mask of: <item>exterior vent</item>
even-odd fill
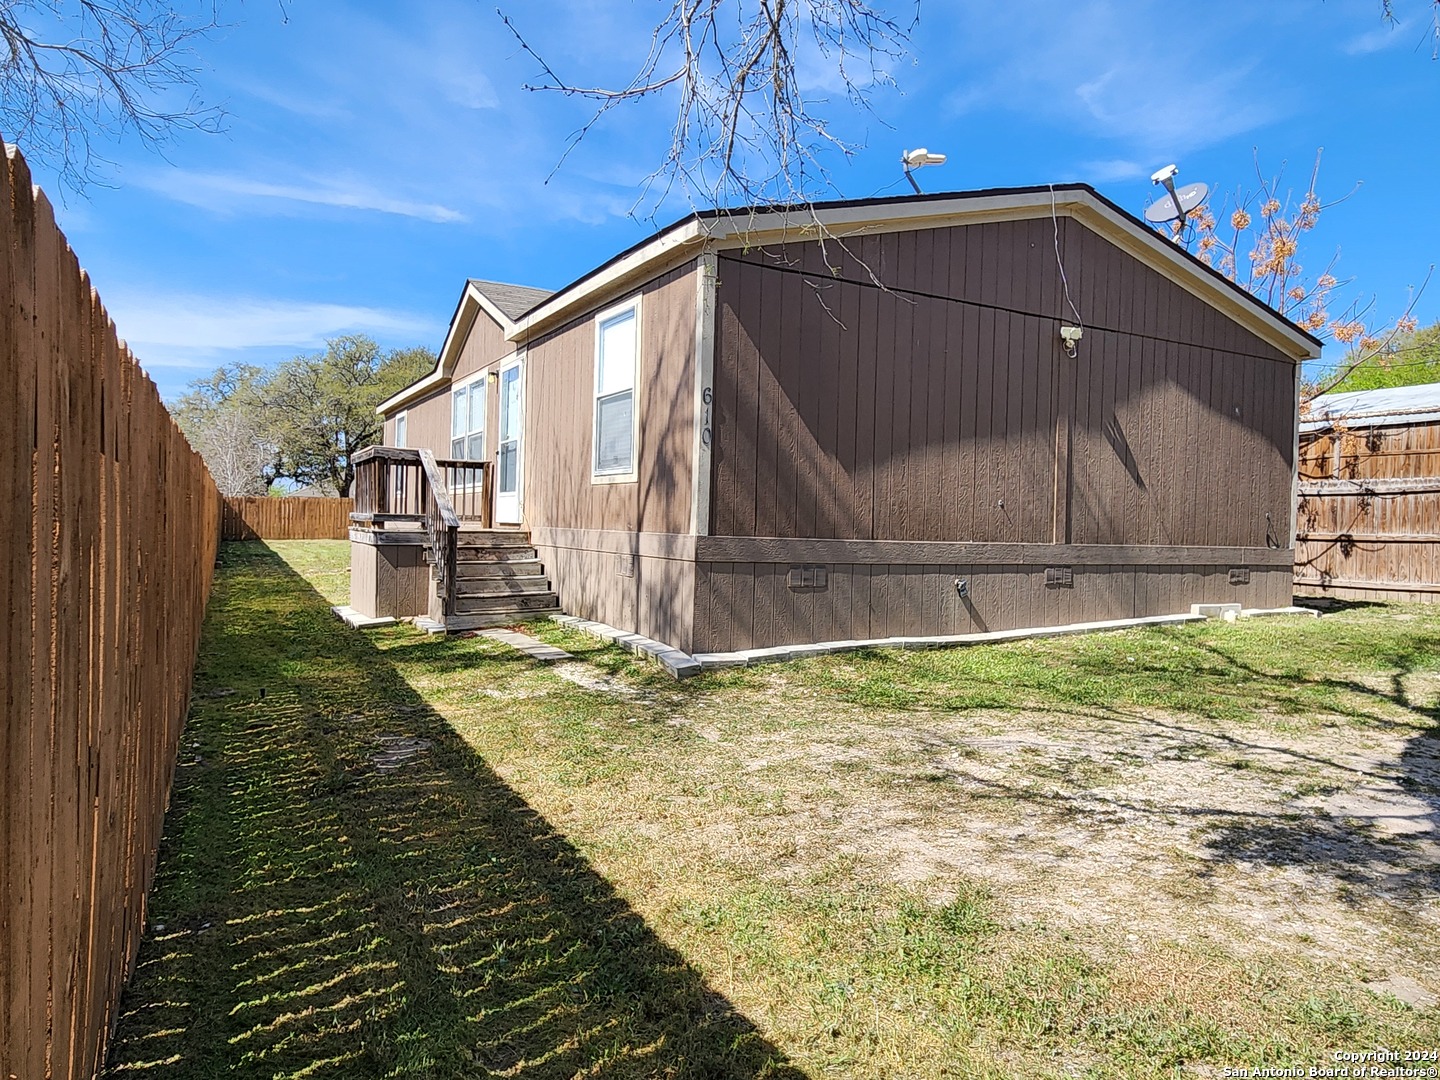
[[[636,574],[636,555],[629,553],[622,553],[617,556],[617,574],[622,577],[629,578],[634,578]]]
[[[792,565],[788,571],[787,582],[789,589],[796,591],[823,591],[828,589],[828,567],[824,565]]]
[[[1233,568],[1229,569],[1228,580],[1229,584],[1233,586],[1242,585],[1249,585],[1251,581],[1251,570],[1247,567]]]
[[[1045,583],[1047,588],[1073,588],[1073,569],[1069,567],[1047,567],[1045,573]]]

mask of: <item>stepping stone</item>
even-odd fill
[[[378,771],[385,772],[393,771],[406,765],[417,758],[432,746],[429,740],[407,736],[379,735],[376,740],[381,746],[381,750],[370,759]]]
[[[353,629],[366,629],[386,626],[394,624],[397,620],[392,617],[372,617],[364,615],[349,606],[332,606],[331,610]]]
[[[480,636],[505,644],[525,654],[535,660],[545,662],[574,659],[572,655],[558,648],[551,646],[521,633],[501,628],[478,631]]]

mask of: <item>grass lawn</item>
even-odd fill
[[[1090,1077],[1225,1076],[1225,1068],[1335,1065],[1335,1053],[1440,1048],[1440,608],[1359,606],[1328,616],[1165,628],[934,652],[879,651],[707,675],[680,685],[617,650],[547,622],[530,630],[578,659],[547,668],[480,637],[431,639],[407,626],[351,633],[327,609],[349,598],[345,542],[223,545],[139,969],[124,1001],[108,1075],[147,1077]]]

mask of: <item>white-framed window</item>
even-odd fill
[[[596,315],[596,325],[592,482],[600,483],[633,481],[637,479],[638,424],[637,391],[640,349],[640,300],[638,296]]]
[[[402,448],[407,446],[407,421],[408,417],[407,412],[402,411],[397,415],[395,423],[395,445]]]
[[[486,382],[485,373],[481,373],[462,384],[452,387],[452,433],[450,447],[451,459],[484,460],[485,452]]]

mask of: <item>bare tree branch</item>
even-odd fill
[[[635,207],[650,201],[652,210],[678,187],[694,205],[804,205],[834,190],[823,157],[832,151],[848,157],[860,148],[835,134],[822,112],[830,100],[804,83],[800,56],[809,48],[822,60],[836,90],[849,104],[868,109],[871,93],[894,82],[889,67],[909,53],[909,34],[919,14],[919,0],[906,0],[912,12],[907,22],[889,16],[868,0],[672,0],[669,10],[654,29],[645,56],[631,78],[613,87],[582,85],[562,77],[503,11],[499,15],[522,49],[540,66],[540,78],[526,88],[593,101],[596,110],[569,140],[556,168],[614,107],[667,92],[676,100],[670,142],[661,164],[647,177]]]
[[[199,100],[194,43],[218,26],[214,0],[188,15],[162,0],[0,0],[0,129],[20,146],[31,161],[56,170],[66,187],[78,192],[102,177],[108,163],[97,146],[129,134],[158,150],[179,130],[218,131],[222,114]]]

